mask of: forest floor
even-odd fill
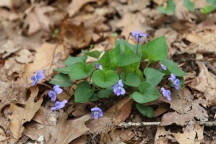
[[[164,4],[167,0],[52,0],[0,0],[0,109],[0,144],[28,144],[32,143],[55,144],[151,144],[216,144],[216,138],[216,25],[216,13],[205,15],[200,13],[199,9],[207,5],[206,0],[199,0],[195,2],[195,12],[189,12],[183,5],[183,1],[176,0],[176,10],[174,15],[164,15],[157,10],[158,6]],[[188,75],[184,77],[185,85],[182,90],[172,93],[172,101],[165,101],[160,99],[150,104],[155,108],[154,118],[146,118],[137,111],[134,104],[128,96],[124,96],[81,104],[73,101],[74,91],[76,84],[69,88],[64,88],[64,92],[58,97],[59,100],[68,99],[68,104],[63,110],[53,111],[49,109],[53,105],[46,93],[53,87],[48,83],[56,74],[55,69],[63,66],[63,61],[70,56],[80,56],[81,50],[91,49],[105,51],[114,48],[116,39],[127,39],[131,43],[136,44],[135,40],[128,35],[135,30],[149,34],[146,41],[165,35],[168,47],[168,57],[179,64],[179,65]],[[46,78],[35,87],[31,87],[30,77],[39,70],[43,70]],[[98,120],[93,120],[90,116],[90,108],[96,105],[103,108],[105,115]],[[130,122],[138,124],[145,123],[139,126],[133,126]],[[121,126],[121,122],[126,122],[127,127]]]

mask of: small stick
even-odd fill
[[[119,124],[118,127],[122,127],[126,128],[130,127],[134,127],[149,126],[160,126],[160,123],[162,122],[129,122],[125,123],[127,122],[123,122]],[[209,127],[216,126],[216,121],[207,121],[205,122],[198,122],[199,124],[205,126]]]
[[[159,126],[160,124],[160,122],[140,122],[134,123],[136,122],[131,122],[125,123],[127,122],[123,122],[121,123],[117,126],[126,128],[134,126],[136,127],[145,126]]]

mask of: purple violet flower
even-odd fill
[[[112,87],[115,95],[120,96],[120,95],[124,95],[126,92],[124,88],[122,87],[124,86],[122,80],[119,80],[118,83],[113,86]]]
[[[180,89],[179,88],[180,80],[176,78],[176,76],[172,73],[168,79],[169,80],[172,82],[176,90]]]
[[[53,88],[53,90],[50,90],[48,93],[49,98],[50,97],[53,102],[57,101],[56,100],[56,98],[58,94],[62,93],[63,90],[58,86],[60,85],[55,85]]]
[[[140,42],[142,37],[146,38],[147,36],[147,34],[146,33],[138,32],[134,31],[132,34],[133,37],[139,42]]]
[[[95,108],[91,108],[91,116],[95,119],[97,119],[103,116],[103,114],[102,110],[98,107],[93,107]]]
[[[32,86],[36,85],[38,81],[42,80],[44,77],[43,71],[42,70],[38,70],[40,71],[37,71],[36,75],[31,76],[31,80],[33,81]]]
[[[161,65],[161,69],[165,71],[167,70],[166,66],[162,64]]]
[[[169,102],[170,100],[171,102],[171,96],[170,98],[171,92],[170,90],[166,90],[163,86],[161,89],[163,96],[167,98]]]
[[[101,64],[97,63],[96,62],[96,67],[97,69],[102,70],[103,68]]]
[[[51,110],[58,110],[64,107],[67,102],[67,100],[63,100],[62,102],[56,101],[55,106],[56,107],[51,107]]]

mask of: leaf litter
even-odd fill
[[[215,120],[209,109],[215,108],[216,84],[216,77],[214,73],[216,64],[214,56],[208,56],[215,53],[215,25],[212,19],[216,13],[213,13],[209,16],[200,16],[200,14],[192,13],[185,9],[182,1],[176,1],[177,8],[174,16],[166,16],[159,13],[156,9],[158,5],[162,5],[167,1],[161,0],[128,0],[109,1],[103,0],[97,1],[93,0],[89,0],[57,1],[42,2],[36,1],[22,1],[2,0],[0,3],[0,30],[2,34],[0,37],[0,70],[1,74],[0,79],[0,143],[14,143],[22,140],[26,142],[30,141],[50,143],[73,143],[77,142],[88,143],[92,142],[99,143],[129,143],[132,141],[136,143],[144,142],[159,143],[177,142],[181,144],[186,143],[200,143],[212,141],[215,137],[213,132],[208,134],[212,139],[207,136],[205,126],[201,126],[196,122],[206,122],[210,120]],[[65,108],[65,111],[53,112],[48,109],[54,104],[47,102],[46,93],[48,91],[47,83],[55,74],[54,69],[62,66],[62,62],[70,55],[77,56],[82,49],[87,49],[90,44],[94,44],[94,50],[99,50],[104,51],[113,48],[115,39],[122,38],[127,39],[130,33],[135,30],[149,33],[149,39],[163,35],[166,36],[169,49],[169,57],[176,55],[180,57],[186,55],[196,55],[195,59],[185,59],[182,57],[181,64],[192,68],[188,70],[190,75],[185,77],[186,85],[180,92],[174,91],[170,102],[160,98],[159,100],[149,105],[157,106],[153,120],[146,118],[138,114],[132,107],[132,101],[128,98],[113,102],[107,106],[103,117],[98,120],[92,120],[89,114],[88,107],[95,105],[94,103],[80,104],[75,105],[72,98],[74,93],[69,89],[65,88],[63,93],[58,99],[69,99],[69,106]],[[153,131],[154,126],[150,126],[149,131],[154,134],[145,138],[144,128],[121,129],[117,129],[117,125],[125,121],[127,122],[134,121],[140,122],[145,121],[161,121],[161,126],[156,128],[157,132]],[[46,76],[45,85],[39,85],[39,87],[30,87],[30,76],[39,70],[44,70]],[[195,2],[195,9],[201,8],[208,3],[203,0]],[[177,124],[181,129],[174,129]],[[192,60],[196,65],[190,65]],[[117,37],[113,36],[113,32],[117,34]],[[27,94],[29,89],[32,94]],[[135,119],[134,115],[139,118]]]

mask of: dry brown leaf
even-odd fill
[[[213,29],[207,29],[195,31],[185,34],[186,35],[182,38],[185,38],[187,41],[192,42],[188,45],[183,46],[185,45],[178,47],[180,48],[182,52],[193,53],[202,53],[215,52],[216,50],[216,46],[215,48],[216,42],[216,32],[215,28]]]
[[[73,0],[69,5],[67,9],[67,10],[69,14],[70,17],[71,15],[71,17],[75,15],[80,9],[82,7],[86,4],[90,2],[96,2],[99,0]]]
[[[23,49],[16,54],[19,56],[16,57],[16,61],[20,63],[26,64],[32,62],[33,61],[33,57],[31,52],[30,51],[26,49]]]
[[[164,129],[166,128],[162,127],[157,127],[157,130],[154,141],[154,144],[168,144],[169,139],[170,140],[173,140],[174,138],[173,139],[172,134],[168,129],[168,131]]]
[[[175,124],[183,126],[185,125],[189,122],[194,120],[207,121],[208,119],[208,115],[206,111],[203,107],[200,106],[200,104],[205,104],[205,102],[201,100],[194,100],[192,104],[191,109],[184,113],[171,112],[164,114],[161,121],[161,125],[163,126],[170,125],[174,123],[177,123]]]
[[[58,118],[58,120],[57,125],[52,126],[48,125],[43,125],[36,123],[34,123],[27,127],[25,131],[24,130],[24,134],[34,140],[37,140],[40,136],[44,137],[45,141],[46,144],[67,144],[71,142],[73,140],[86,133],[89,129],[85,126],[85,122],[89,120],[92,117],[89,115],[85,115],[79,118],[71,120],[67,120],[67,114],[63,113],[60,113],[60,115]]]
[[[25,11],[26,16],[24,20],[24,29],[28,28],[27,33],[29,35],[33,34],[37,32],[42,29],[42,30],[49,31],[50,26],[52,26],[54,24],[51,18],[46,14],[51,13],[55,10],[54,8],[50,6],[46,6],[42,4],[38,4],[36,5],[32,5],[32,7],[31,7]]]
[[[216,77],[212,74],[209,72],[204,63],[200,62],[197,62],[198,66],[199,66],[200,72],[198,76],[198,77],[195,78],[190,85],[190,87],[199,91],[202,92],[207,101],[208,105],[211,106],[216,105]]]
[[[25,0],[1,0],[0,3],[0,7],[6,7],[11,8],[21,6],[23,2],[24,4]]]
[[[174,1],[176,5],[175,14],[174,14],[177,18],[177,19],[181,20],[185,20],[192,21],[192,19],[196,19],[196,18],[195,14],[190,12],[184,5],[184,1],[174,0]]]
[[[0,142],[1,142],[7,139],[6,136],[6,135],[3,129],[0,127]]]
[[[35,99],[37,96],[39,91],[37,87],[32,87],[30,88],[31,94],[28,100],[27,100],[24,108],[22,107],[16,106],[18,105],[12,104],[10,105],[10,109],[12,113],[12,115],[10,117],[10,129],[12,133],[14,138],[18,139],[20,138],[22,133],[24,129],[23,123],[28,122],[33,118],[35,114],[39,109],[43,101],[43,96],[41,96],[39,100],[36,102],[35,103]]]
[[[63,37],[64,41],[65,44],[69,47],[75,48],[78,49],[85,47],[89,45],[91,41],[93,32],[93,29],[86,27],[84,23],[76,24],[66,22],[62,24],[60,35]]]
[[[22,83],[18,81],[17,82],[13,82],[1,81],[0,79],[0,111],[2,112],[4,107],[12,103],[16,102],[22,104],[24,104],[25,103],[26,89],[24,88]],[[0,117],[2,117],[1,113],[0,112]],[[4,128],[6,127],[4,126],[3,126]]]
[[[179,144],[193,144],[202,142],[202,141],[204,138],[203,134],[204,128],[204,127],[197,124],[194,125],[190,124],[192,125],[187,125],[187,126],[183,131],[183,133],[180,132],[176,133],[173,134],[175,138]]]
[[[0,8],[0,19],[3,20],[7,20],[11,21],[16,20],[20,18],[20,15],[17,13],[3,9]]]
[[[132,105],[132,99],[131,101],[130,97],[127,97],[125,98],[114,105],[104,113],[104,116],[97,120],[93,120],[88,123],[87,126],[90,130],[91,133],[95,133],[106,132],[108,131],[117,125],[121,122],[125,121],[126,119],[129,115],[131,111]]]
[[[128,129],[124,129],[126,130],[114,130],[109,133],[106,133],[101,135],[100,144],[118,144],[123,142],[124,143],[132,139],[135,135],[136,134],[132,131]]]
[[[48,74],[49,73],[52,73],[53,69],[54,68],[56,67],[55,64],[57,60],[54,59],[60,57],[59,59],[63,59],[66,58],[67,54],[66,54],[67,52],[62,45],[53,44],[49,43],[44,43],[42,46],[37,49],[36,48],[36,53],[35,57],[34,62],[26,65],[25,67],[23,76],[27,79],[30,84],[31,82],[30,77],[39,70],[49,70]]]
[[[69,144],[86,144],[88,142],[88,138],[85,134],[84,136],[82,136],[79,138],[78,138]]]
[[[145,18],[146,17],[144,17],[140,14],[139,13],[135,14],[129,13],[125,13],[123,16],[123,17],[116,25],[117,28],[121,28],[122,29],[122,33],[121,34],[127,38],[131,32],[136,31],[140,31],[145,33],[149,28],[148,29],[147,25],[143,25],[146,23]]]
[[[168,1],[166,0],[153,0],[156,4],[161,5],[165,3],[166,2]]]
[[[191,93],[187,88],[184,88],[179,91],[174,91],[172,94],[172,101],[168,102],[170,103],[170,107],[174,110],[181,114],[187,113],[187,112],[191,110],[191,108],[193,101],[194,96]]]

